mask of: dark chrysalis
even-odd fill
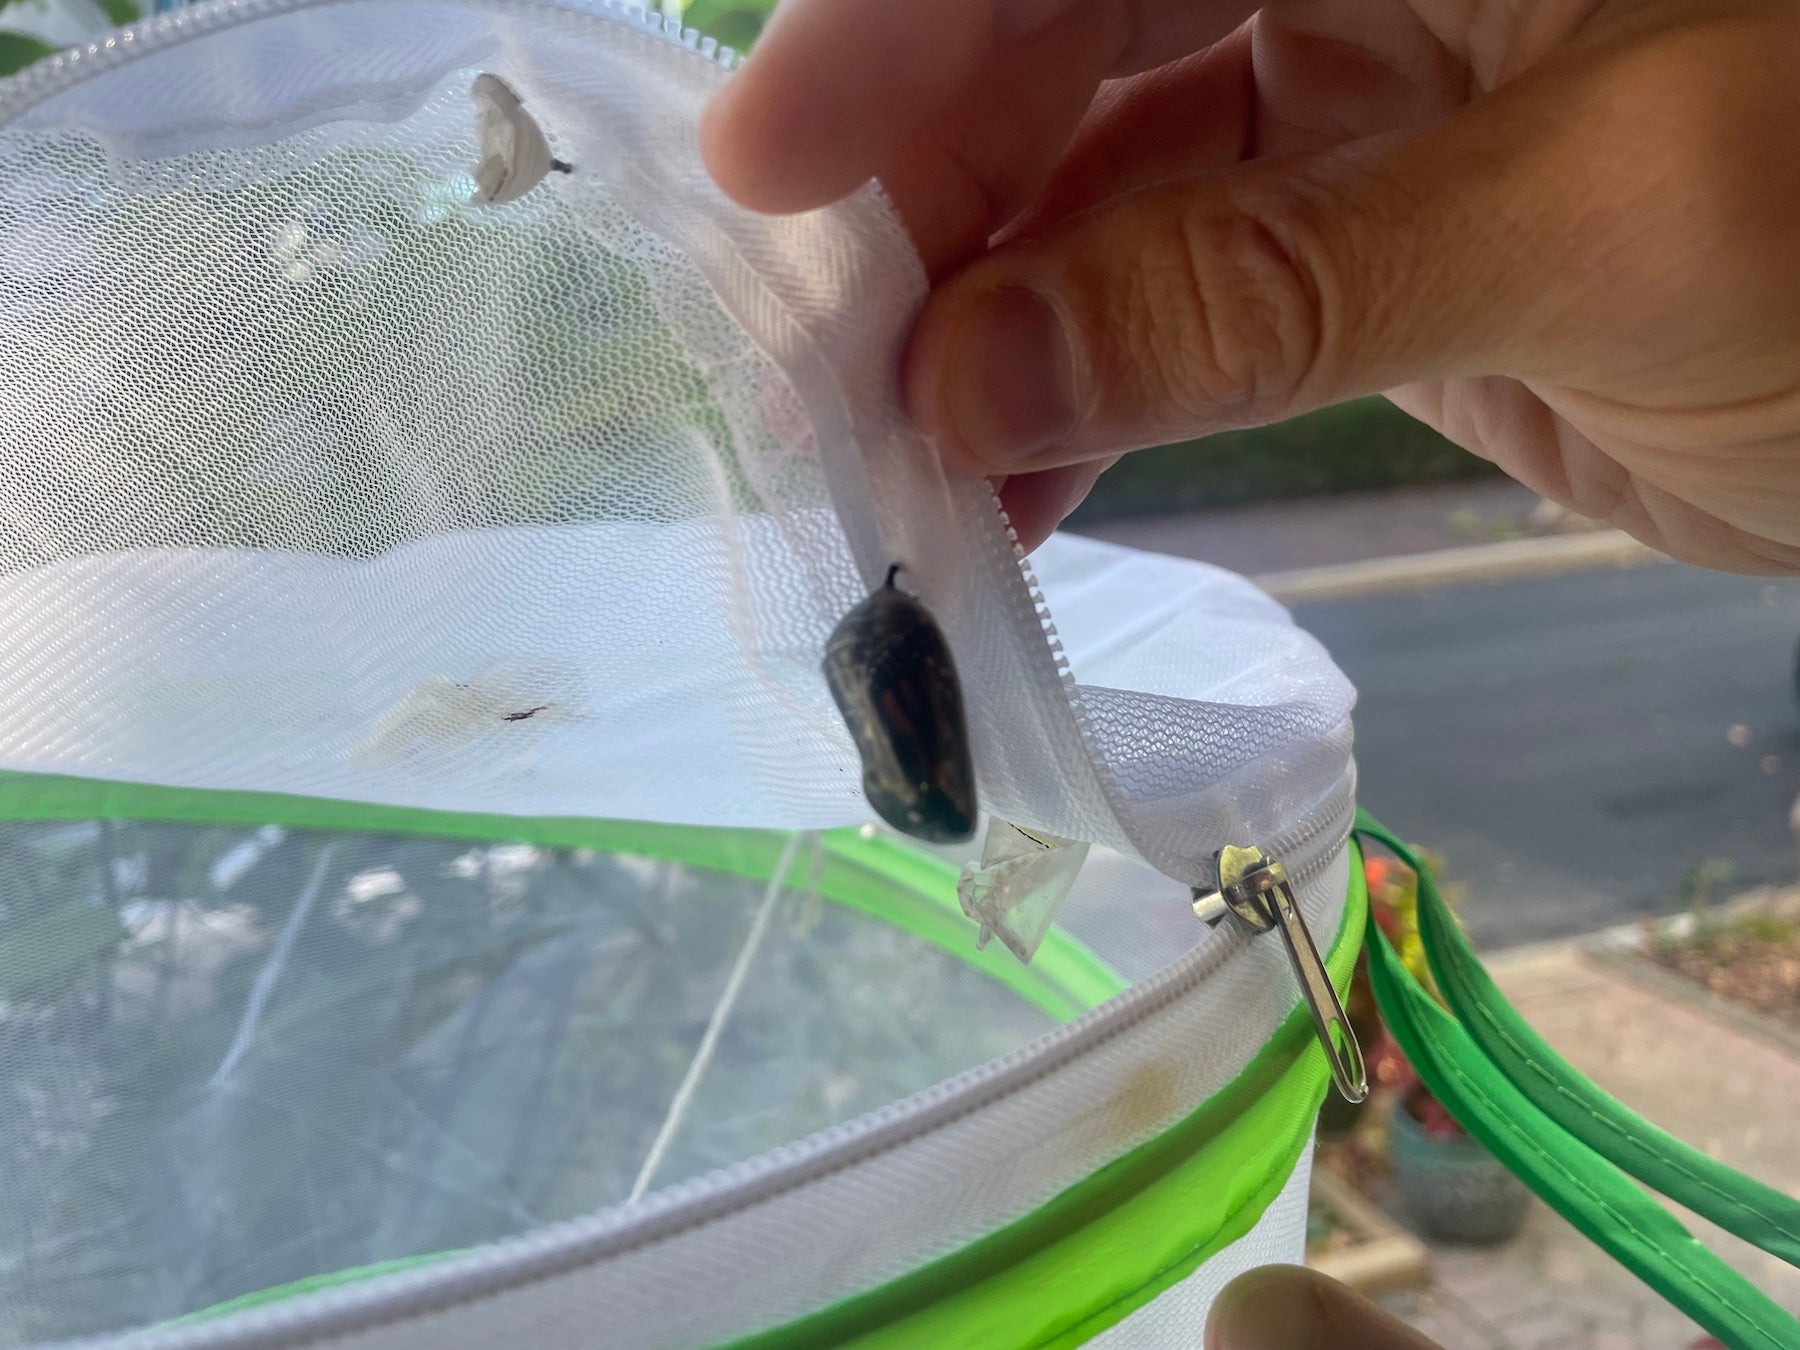
[[[949,647],[934,618],[918,600],[895,587],[896,565],[880,588],[842,618],[827,642],[823,671],[861,757],[865,796],[878,815],[893,827],[928,843],[962,843],[973,836],[977,811],[974,775],[961,687]]]

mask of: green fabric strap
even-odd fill
[[[1466,1028],[1413,979],[1378,926],[1370,924],[1369,968],[1374,992],[1388,1026],[1427,1087],[1466,1129],[1584,1234],[1733,1350],[1791,1350],[1800,1344],[1800,1324],[1694,1238],[1668,1211],[1636,1187],[1618,1167],[1570,1132],[1515,1085]],[[1433,909],[1447,925],[1448,917],[1427,866],[1389,831],[1365,816],[1359,816],[1358,831],[1395,851],[1418,874],[1421,927]],[[1562,1077],[1577,1078],[1575,1071],[1564,1063]]]
[[[1422,939],[1437,987],[1465,1030],[1517,1089],[1567,1132],[1655,1190],[1788,1263],[1800,1266],[1800,1201],[1740,1173],[1646,1121],[1594,1084],[1554,1051],[1508,1003],[1460,932],[1427,869],[1422,869],[1400,841],[1371,821],[1364,828],[1419,871],[1419,920]]]

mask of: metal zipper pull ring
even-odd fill
[[[1302,915],[1283,863],[1266,856],[1259,848],[1229,846],[1217,854],[1219,886],[1214,891],[1193,890],[1193,908],[1196,916],[1213,926],[1233,914],[1255,934],[1279,929],[1323,1048],[1336,1090],[1350,1103],[1361,1103],[1368,1094],[1367,1074],[1360,1047]]]

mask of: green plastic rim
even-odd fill
[[[1291,1176],[1308,1142],[1330,1078],[1305,1010],[1297,1005],[1233,1081],[1172,1126],[1001,1229],[889,1283],[794,1321],[729,1343],[723,1350],[806,1350],[833,1345],[873,1350],[963,1344],[994,1350],[1034,1350],[1079,1345],[1176,1284],[1252,1228]],[[58,776],[0,773],[0,821],[101,819],[417,835],[633,854],[767,881],[779,864],[789,833],[582,819],[446,812],[280,794],[179,789]],[[1052,928],[1029,967],[996,946],[978,952],[955,896],[956,868],[886,835],[849,828],[822,833],[821,896],[892,924],[981,971],[1054,1019],[1069,1021],[1122,991],[1125,983],[1097,956],[1060,929]],[[331,1272],[241,1296],[161,1325],[172,1328],[444,1261],[462,1252],[444,1251]],[[1363,938],[1367,905],[1360,859],[1353,846],[1344,918],[1325,963],[1339,991],[1346,990]]]
[[[454,838],[482,844],[516,843],[640,856],[767,882],[778,865],[790,832],[578,818],[452,812],[286,794],[165,787],[75,777],[0,772],[0,822],[103,819],[252,828],[269,825],[301,830]],[[956,900],[957,869],[944,860],[916,851],[891,836],[850,828],[823,831],[822,897],[897,927],[985,975],[1057,1021],[1069,1021],[1122,991],[1125,982],[1108,965],[1068,933],[1052,928],[1030,966],[1022,966],[997,944],[978,951],[971,939],[974,927]]]
[[[964,1346],[993,1350],[1053,1350],[1082,1344],[1143,1306],[1252,1229],[1290,1177],[1308,1143],[1329,1083],[1328,1067],[1306,1009],[1297,1002],[1278,1029],[1231,1082],[1174,1125],[1000,1230],[885,1285],[784,1325],[731,1342],[720,1350],[820,1350],[824,1347],[888,1350]],[[1342,921],[1325,964],[1340,995],[1347,991],[1363,940],[1368,904],[1360,853],[1349,843],[1350,875]]]

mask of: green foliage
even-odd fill
[[[1753,912],[1739,916],[1736,922],[1741,932],[1752,940],[1773,945],[1783,945],[1793,943],[1800,939],[1800,920],[1781,914],[1765,912]]]
[[[1498,470],[1377,397],[1327,408],[1271,427],[1231,432],[1129,455],[1104,475],[1072,520],[1076,523],[1112,518],[1219,508],[1256,502],[1494,476]]]
[[[1715,901],[1717,891],[1735,880],[1739,870],[1736,861],[1727,857],[1709,857],[1700,860],[1684,872],[1680,885],[1680,895],[1684,904],[1697,913],[1704,913]]]
[[[1780,948],[1800,939],[1800,922],[1783,915],[1758,911],[1720,916],[1700,910],[1690,930],[1684,935],[1658,933],[1657,951],[1666,958],[1686,949],[1721,961],[1729,961],[1747,944],[1764,944]]]
[[[12,75],[45,57],[54,54],[56,48],[22,32],[0,29],[0,77]],[[94,0],[110,25],[120,26],[133,22],[142,17],[143,10],[137,0]],[[27,0],[0,0],[0,13],[29,1]]]
[[[754,44],[768,18],[775,8],[775,0],[691,0],[682,10],[683,23],[741,52],[746,51]]]
[[[37,1344],[185,1314],[236,1296],[338,1269],[476,1244],[617,1203],[625,1197],[682,1078],[763,893],[763,883],[636,858],[421,838],[226,829],[195,825],[17,822],[0,825],[0,1136],[8,1203],[0,1206],[0,1346]],[[791,893],[783,898],[657,1184],[674,1183],[847,1120],[1025,1043],[1048,1019],[946,955],[859,913]]]
[[[52,54],[55,49],[35,38],[16,32],[0,31],[0,77],[11,75],[45,56]]]

